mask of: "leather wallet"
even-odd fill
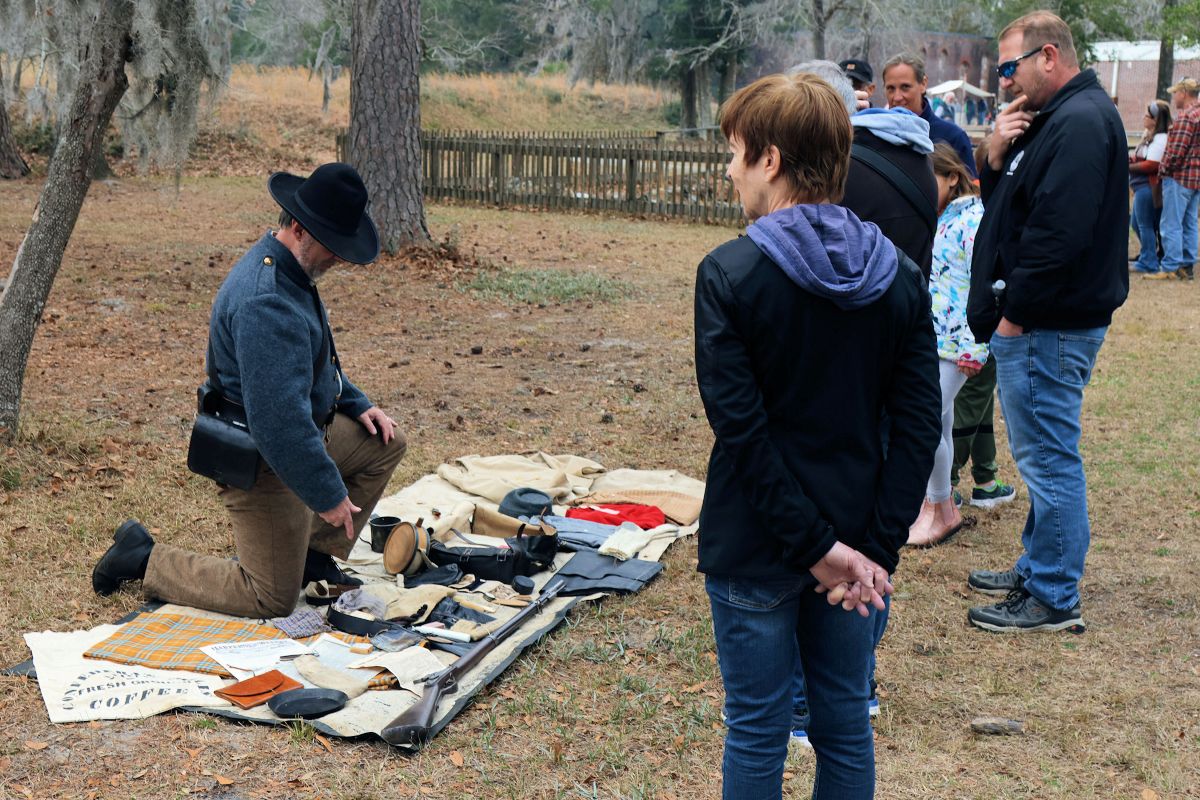
[[[213,691],[215,695],[245,709],[249,709],[265,703],[273,696],[289,690],[303,688],[303,684],[285,675],[276,669]]]

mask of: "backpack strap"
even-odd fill
[[[927,196],[921,191],[912,178],[883,155],[871,148],[856,141],[852,145],[851,157],[871,169],[882,177],[899,192],[923,220],[930,234],[931,239],[936,235],[937,212]]]

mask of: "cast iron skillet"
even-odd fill
[[[302,688],[286,691],[274,696],[268,700],[268,707],[273,713],[282,718],[294,718],[311,719],[323,716],[343,708],[349,699],[346,694],[338,690],[319,688]]]

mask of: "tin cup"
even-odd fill
[[[394,528],[402,522],[401,518],[393,516],[380,516],[370,519],[371,537],[371,550],[376,553],[383,553],[388,539]]]

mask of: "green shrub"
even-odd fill
[[[45,122],[25,123],[14,121],[12,132],[18,147],[22,152],[49,156],[53,154],[57,141],[57,137],[53,125]]]
[[[680,127],[682,119],[682,106],[680,100],[673,100],[663,105],[663,116],[669,127]]]

